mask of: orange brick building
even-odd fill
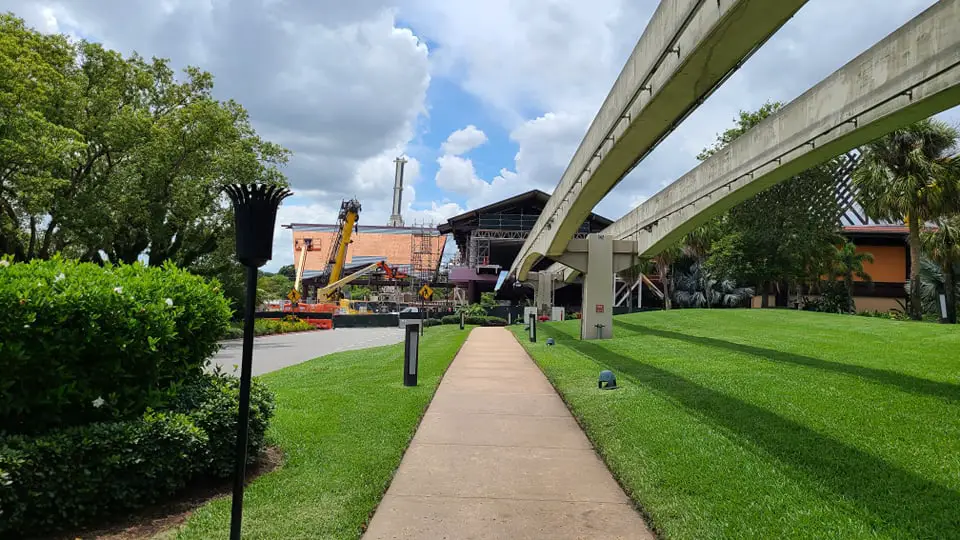
[[[910,274],[910,265],[907,227],[895,225],[853,225],[843,227],[843,235],[856,245],[858,253],[871,253],[874,259],[873,263],[864,263],[864,270],[871,278],[870,284],[856,278],[854,285],[854,298],[857,311],[887,311],[893,309],[900,309],[899,301],[905,300],[907,296],[905,286]],[[784,290],[780,295],[769,295],[769,305],[787,306],[789,302]],[[761,296],[754,296],[752,303],[753,307],[761,307]]]
[[[436,274],[446,243],[446,235],[440,235],[436,229],[408,227],[368,226],[359,225],[353,234],[346,255],[346,274],[361,267],[383,260],[391,266],[411,274]],[[295,269],[299,270],[301,247],[308,241],[312,247],[307,253],[304,273],[304,280],[313,280],[327,271],[328,262],[338,236],[338,226],[330,224],[305,224],[296,223],[283,226],[292,230]]]

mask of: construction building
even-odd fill
[[[453,217],[438,227],[439,233],[452,236],[459,250],[449,270],[448,280],[454,287],[455,298],[461,303],[478,302],[482,292],[493,292],[500,271],[508,269],[550,197],[541,190],[532,190]],[[590,213],[577,232],[576,237],[583,238],[589,233],[599,232],[612,223],[609,219]],[[496,298],[514,303],[533,296],[532,288],[507,286],[500,289]],[[564,297],[557,300],[558,304],[580,305],[580,285],[575,285],[556,290],[556,294]],[[552,263],[544,258],[533,270],[544,269]]]
[[[416,296],[416,290],[425,283],[436,283],[439,279],[440,262],[446,243],[446,236],[439,233],[432,224],[416,224],[404,227],[401,212],[401,199],[403,187],[403,172],[406,159],[399,157],[395,160],[396,166],[392,211],[388,225],[359,225],[363,222],[358,201],[345,201],[343,205],[351,207],[352,217],[348,223],[343,220],[335,224],[295,223],[282,225],[292,231],[295,271],[302,279],[302,293],[307,303],[315,299],[315,291],[329,283],[332,272],[337,278],[348,276],[379,262],[385,262],[390,269],[404,275],[402,279],[389,279],[379,273],[371,273],[355,280],[350,284],[371,286],[377,293],[386,288],[390,299],[399,303],[413,301]],[[334,268],[335,252],[342,243],[346,247],[341,268]]]

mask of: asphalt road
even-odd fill
[[[402,328],[348,328],[266,336],[255,338],[253,360],[253,375],[258,375],[336,352],[387,345],[401,342],[404,337]],[[221,365],[226,372],[239,373],[242,349],[242,339],[221,341],[222,348],[213,358],[211,365]]]

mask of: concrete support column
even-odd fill
[[[614,244],[611,237],[597,234],[590,234],[587,239],[587,270],[583,278],[583,291],[581,329],[581,339],[587,340],[598,339],[609,339],[613,337],[613,325],[612,314],[614,303]],[[598,330],[597,325],[603,325]]]
[[[552,275],[547,272],[538,272],[535,299],[538,315],[542,315],[551,316],[553,305],[552,299],[553,294],[553,282]]]

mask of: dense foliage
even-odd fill
[[[239,379],[218,372],[198,378],[181,390],[174,405],[175,409],[187,415],[208,437],[208,444],[200,462],[205,473],[218,478],[228,478],[233,472],[236,448],[237,413],[239,408]],[[265,433],[275,409],[273,394],[257,379],[253,379],[251,385],[248,442],[248,463],[254,463],[265,448]]]
[[[174,394],[181,381],[200,373],[206,360],[215,352],[229,320],[229,309],[217,286],[166,263],[163,267],[149,267],[139,264],[102,267],[91,263],[80,263],[55,258],[0,266],[0,327],[0,432],[19,433],[141,416],[147,407],[162,407]]]
[[[183,387],[170,408],[160,411],[148,410],[137,418],[54,429],[37,436],[17,435],[0,437],[0,537],[28,535],[76,526],[110,515],[118,515],[164,499],[200,476],[223,478],[230,475],[233,467],[235,434],[239,404],[237,379],[219,374],[199,376]],[[264,448],[264,434],[274,410],[274,396],[255,380],[252,388],[248,459],[254,462]]]
[[[57,253],[85,260],[131,263],[145,257],[153,267],[168,260],[202,274],[219,277],[238,308],[241,301],[242,270],[232,257],[232,219],[220,188],[232,181],[286,183],[278,168],[287,161],[288,151],[263,139],[253,129],[246,111],[239,103],[213,99],[213,75],[190,66],[178,78],[166,59],[123,56],[100,45],[37,32],[9,13],[0,16],[0,109],[0,254],[12,254],[17,261],[51,257]]]
[[[183,487],[197,471],[208,440],[206,434],[183,414],[147,412],[140,419],[77,426],[56,430],[40,436],[13,436],[0,439],[0,520],[0,535],[43,531],[81,523],[87,520],[139,507],[157,501]]]
[[[831,248],[838,240],[838,219],[841,213],[838,200],[834,194],[836,163],[828,162],[782,182],[742,202],[704,228],[692,244],[696,253],[704,255],[706,267],[714,274],[741,284],[755,285],[763,291],[770,282],[806,282],[819,280],[819,264],[831,254]],[[704,160],[780,109],[781,103],[767,103],[755,112],[741,112],[734,127],[720,135],[715,146],[704,151],[699,157]]]
[[[507,321],[500,317],[481,315],[465,315],[464,320],[465,324],[483,326],[507,326]],[[440,319],[428,319],[428,321],[438,321],[431,324],[424,324],[427,326],[438,324],[454,324],[459,325],[462,317],[458,314],[445,316]]]
[[[254,332],[257,336],[316,330],[316,328],[307,322],[302,320],[284,320],[262,319],[258,319],[254,321]]]
[[[960,140],[960,130],[937,120],[928,119],[894,131],[866,145],[861,161],[853,175],[853,179],[858,189],[857,198],[869,217],[894,223],[907,223],[909,234],[911,283],[919,282],[923,249],[922,232],[926,223],[937,220],[960,210],[960,160],[955,156]],[[911,317],[919,321],[923,311],[919,287],[912,287],[909,307]],[[951,298],[952,319],[956,321],[955,302]],[[945,268],[949,269],[955,260],[951,261]]]

